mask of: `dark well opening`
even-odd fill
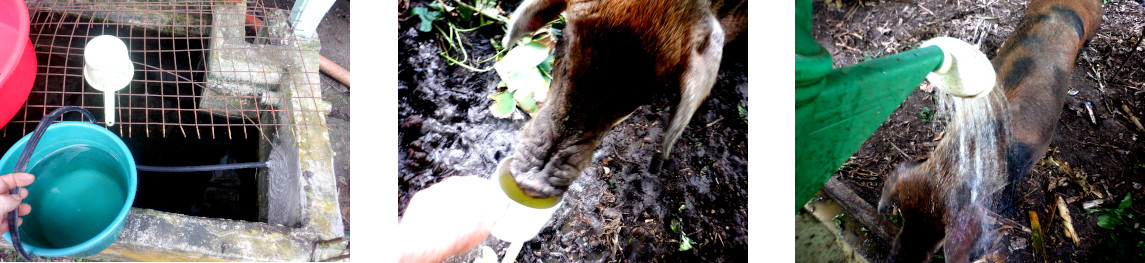
[[[134,206],[190,215],[251,221],[258,221],[258,190],[255,169],[242,169],[207,172],[181,173],[163,173],[139,172],[139,187]],[[257,153],[258,140],[254,138],[214,139],[162,138],[152,137],[150,138],[129,138],[124,141],[133,154],[137,164],[157,166],[186,166],[259,161]],[[241,127],[234,127],[231,132],[242,133]],[[247,132],[258,133],[254,128],[248,128]]]
[[[65,105],[80,106],[88,110],[104,125],[103,96],[85,83],[82,77],[83,57],[82,48],[91,37],[106,34],[119,36],[127,44],[136,70],[133,82],[117,94],[117,124],[109,128],[122,139],[139,165],[164,166],[189,166],[260,161],[257,150],[261,133],[256,127],[238,126],[253,120],[225,116],[197,110],[205,78],[204,49],[209,42],[205,39],[128,26],[104,25],[89,19],[57,14],[36,13],[33,17],[32,38],[37,54],[37,78],[26,105],[0,132],[0,151],[5,151],[24,135],[31,132],[45,113]],[[255,169],[210,172],[170,173],[139,172],[137,195],[132,206],[188,215],[258,222],[258,189]],[[65,116],[64,120],[77,121],[80,115],[72,113]]]

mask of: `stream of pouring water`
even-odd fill
[[[936,154],[943,154],[947,161],[940,162],[953,172],[953,182],[964,184],[966,188],[955,191],[969,191],[969,205],[982,207],[979,211],[993,210],[995,206],[993,199],[989,197],[1000,191],[1006,185],[1006,158],[1003,146],[1010,135],[1010,116],[1005,95],[999,88],[990,93],[973,98],[963,98],[936,91],[938,97],[936,116],[946,122],[946,133],[942,145],[936,149]],[[983,236],[977,241],[980,248],[993,239],[987,236],[992,232],[985,220],[978,220],[981,224]],[[946,207],[959,207],[958,200],[951,199]],[[988,215],[975,214],[980,219]]]
[[[936,115],[945,119],[947,127],[945,136],[950,137],[947,151],[951,151],[953,170],[969,187],[970,197],[973,202],[983,202],[999,182],[1004,184],[1003,175],[1006,163],[1002,143],[1009,135],[1009,121],[1008,106],[1003,92],[994,92],[974,98],[962,98],[939,92]]]

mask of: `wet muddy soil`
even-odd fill
[[[1131,51],[1145,24],[1145,7],[1136,1],[1105,1],[1103,22],[1077,62],[1071,77],[1071,93],[1066,102],[1048,153],[1017,186],[1022,196],[1016,206],[1018,212],[1001,225],[1011,226],[997,243],[1005,247],[1011,262],[1045,261],[1050,262],[1104,262],[1122,260],[1120,251],[1107,246],[1113,232],[1097,226],[1098,215],[1084,213],[1083,203],[1104,202],[1098,207],[1113,208],[1128,194],[1132,194],[1136,202],[1126,211],[1139,215],[1145,212],[1145,190],[1142,186],[1145,148],[1138,140],[1145,139],[1145,129],[1138,129],[1131,119],[1145,115],[1145,54],[1142,50]],[[1019,21],[1027,1],[931,1],[865,1],[862,5],[849,2],[840,9],[817,1],[814,6],[813,33],[818,42],[830,51],[837,67],[856,63],[870,58],[904,51],[929,38],[940,36],[950,36],[981,44],[981,50],[991,59]],[[935,109],[934,95],[925,84],[915,90],[836,175],[873,206],[877,204],[884,179],[898,163],[927,155],[935,148],[943,126],[931,121],[927,112]],[[1033,211],[1041,223],[1046,249],[1045,256],[1035,255],[1029,230],[1031,219],[1028,211]],[[1064,200],[1081,241],[1076,243],[1065,236],[1063,221],[1055,204],[1058,197]],[[1094,186],[1090,188],[1082,187],[1082,182]]]
[[[658,151],[674,101],[658,97],[655,103],[640,108],[605,137],[584,174],[567,192],[565,204],[535,239],[525,244],[518,261],[523,262],[595,262],[616,261],[651,262],[744,262],[747,256],[747,76],[746,41],[746,37],[726,47],[719,79],[710,96],[698,111],[661,171],[651,174],[648,168]],[[450,176],[488,176],[500,159],[509,155],[527,119],[497,119],[487,110],[499,79],[495,72],[476,72],[451,64],[439,55],[442,44],[437,34],[416,31],[417,17],[400,21],[398,31],[399,51],[399,124],[399,216],[414,193]],[[502,37],[504,28],[488,26],[465,34],[471,45],[468,50],[471,57],[483,59],[495,54],[488,40]],[[410,16],[406,8],[427,5],[429,1],[411,1],[407,7],[399,3],[400,20]],[[484,242],[503,256],[506,244],[491,238]],[[682,235],[695,242],[690,250],[680,251]],[[471,252],[450,261],[471,261],[477,253]],[[513,10],[516,4],[501,3],[501,10]]]

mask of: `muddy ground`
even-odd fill
[[[519,262],[593,262],[616,261],[649,262],[743,262],[747,255],[747,78],[746,41],[746,36],[726,47],[719,80],[708,99],[698,111],[674,150],[671,159],[658,174],[648,173],[648,167],[662,140],[661,135],[675,102],[667,98],[657,98],[657,103],[639,108],[636,113],[611,131],[594,154],[592,163],[565,196],[566,203],[535,239],[525,244]],[[487,110],[499,78],[494,71],[480,73],[452,65],[439,55],[442,43],[436,33],[424,33],[414,29],[419,19],[409,17],[409,8],[428,5],[429,1],[402,1],[399,5],[399,113],[399,211],[400,216],[414,193],[450,176],[488,176],[500,159],[509,155],[526,119],[497,119]],[[495,53],[488,40],[503,37],[504,29],[499,26],[489,26],[467,33],[470,57],[484,59]],[[690,250],[679,251],[682,233],[697,243]],[[491,238],[485,242],[503,256],[506,244]],[[471,261],[475,254],[471,252],[450,261]],[[516,1],[500,4],[501,10],[512,11]],[[476,24],[459,24],[466,29]],[[479,65],[488,68],[491,62]]]
[[[1128,212],[1138,215],[1145,213],[1145,190],[1142,186],[1145,160],[1145,147],[1137,141],[1144,139],[1145,130],[1137,128],[1131,118],[1145,116],[1145,54],[1142,50],[1130,51],[1145,26],[1145,7],[1135,1],[1108,1],[1104,6],[1104,20],[1075,66],[1071,80],[1071,90],[1077,93],[1068,97],[1048,153],[1017,186],[1021,195],[1016,212],[1005,225],[1012,226],[998,244],[1007,247],[1010,262],[1095,262],[1126,261],[1125,250],[1108,246],[1113,231],[1097,227],[1098,215],[1084,214],[1083,203],[1102,200],[1104,209],[1115,207],[1128,194],[1133,194],[1134,201]],[[813,35],[833,56],[836,67],[853,64],[870,58],[904,51],[927,39],[940,36],[952,36],[973,43],[980,42],[982,51],[991,59],[1019,21],[1027,1],[994,0],[990,1],[961,1],[927,0],[923,1],[866,1],[862,5],[849,2],[840,9],[817,1],[814,5]],[[898,163],[927,155],[934,149],[941,132],[941,125],[930,121],[926,112],[936,109],[932,93],[921,88],[915,90],[836,175],[873,206],[877,204],[884,179]],[[1047,249],[1044,257],[1035,255],[1028,230],[1031,219],[1027,211],[1034,211],[1041,223]],[[1059,196],[1065,201],[1080,240],[1077,244],[1065,236],[1063,223],[1055,204]],[[1085,106],[1087,102],[1092,104],[1093,122]],[[1137,242],[1122,235],[1120,243]],[[1093,185],[1091,189],[1083,189],[1082,183]]]

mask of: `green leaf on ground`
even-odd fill
[[[928,107],[924,106],[923,108],[918,114],[919,117],[922,118],[923,122],[926,123],[930,122],[933,118],[936,112]]]
[[[519,107],[531,115],[535,113],[538,109],[537,103],[533,96],[532,97],[533,92],[527,92],[524,90],[515,90],[513,97]]]
[[[1114,229],[1121,225],[1121,220],[1113,215],[1107,214],[1103,214],[1099,216],[1097,224],[1101,227],[1107,229]]]
[[[539,42],[533,41],[510,50],[501,60],[494,64],[494,67],[497,71],[499,76],[512,88],[516,84],[527,84],[519,82],[524,77],[532,77],[527,75],[530,73],[540,74],[540,72],[535,72],[535,68],[549,57],[549,49]]]
[[[421,21],[418,27],[418,30],[424,32],[430,32],[432,29],[432,23],[438,20],[442,20],[443,18],[440,11],[431,11],[426,7],[414,7],[412,11],[412,15],[418,16]]]
[[[513,98],[513,91],[508,91],[495,94],[489,96],[490,99],[494,100],[494,103],[490,105],[490,111],[495,117],[500,118],[507,118],[511,117],[513,111],[516,106],[516,102]]]
[[[537,104],[545,99],[549,87],[550,79],[545,76],[547,74],[538,67],[550,57],[550,49],[539,42],[533,41],[510,50],[505,56],[493,66],[503,82],[507,85],[508,91],[516,92],[513,97],[522,109],[531,114],[535,113],[539,108]]]
[[[691,249],[692,247],[691,245],[695,243],[695,242],[682,233],[681,234],[681,238],[680,245],[678,251],[686,251]]]
[[[737,109],[741,117],[745,122],[746,124],[748,121],[748,113],[746,108],[744,104],[740,103],[742,104],[737,105]]]
[[[551,79],[552,63],[554,61],[555,57],[555,53],[550,53],[545,60],[544,60],[537,66],[541,71],[541,72],[546,78]]]
[[[1131,193],[1128,193],[1124,199],[1123,199],[1118,208],[1119,210],[1123,210],[1129,208],[1132,204]]]

